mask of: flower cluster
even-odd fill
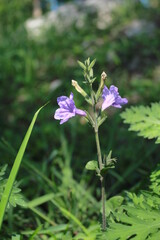
[[[89,58],[83,63],[79,61],[78,62],[82,70],[83,68],[85,81],[84,81],[88,86],[89,87],[91,96],[89,98],[89,96],[79,85],[77,81],[73,80],[72,81],[72,85],[84,98],[93,108],[95,111],[95,107],[99,100],[99,99],[103,99],[103,102],[101,108],[101,112],[104,112],[103,111],[111,106],[116,108],[120,108],[124,105],[128,103],[128,101],[126,98],[122,98],[119,93],[117,87],[113,85],[111,85],[109,89],[105,85],[105,81],[107,77],[107,75],[104,71],[101,75],[101,80],[99,86],[99,87],[96,93],[93,90],[92,85],[96,78],[93,77],[93,67],[95,63],[94,59],[91,63]],[[71,118],[77,115],[83,116],[88,118],[89,122],[91,122],[93,127],[94,125],[94,121],[88,112],[80,109],[76,108],[73,98],[73,93],[71,93],[69,97],[65,96],[58,97],[57,100],[59,107],[56,111],[54,117],[55,119],[60,120],[60,124],[62,124],[66,122]],[[98,115],[96,115],[96,120],[98,117]],[[103,117],[102,120],[104,119]]]
[[[86,116],[86,114],[83,110],[76,108],[73,98],[73,93],[71,93],[69,97],[65,96],[62,96],[57,98],[57,102],[60,108],[57,109],[54,116],[55,119],[60,120],[60,124],[62,124],[66,122],[71,118],[77,115],[84,116]],[[128,103],[128,100],[125,98],[123,98],[119,95],[118,88],[113,85],[108,89],[105,85],[102,94],[103,101],[102,106],[102,111],[103,111],[109,107],[112,106],[117,108],[121,108],[123,104],[124,105]]]

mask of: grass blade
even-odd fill
[[[49,223],[53,226],[57,225],[56,224],[55,222],[50,219],[50,218],[45,215],[47,214],[45,214],[40,210],[34,207],[27,207],[40,217],[44,220]]]
[[[30,125],[26,134],[20,147],[16,157],[11,171],[9,177],[3,194],[2,197],[0,204],[0,230],[1,228],[5,212],[8,202],[13,186],[15,180],[21,163],[23,156],[29,140],[31,134],[36,120],[38,115],[40,111],[45,105],[38,109],[38,110],[35,114]]]
[[[60,206],[55,200],[51,200],[51,201],[56,207],[60,209],[60,210],[63,214],[63,215],[69,219],[70,219],[78,225],[83,231],[86,235],[87,236],[89,236],[89,233],[86,227],[81,223],[79,219],[78,219],[70,212],[66,209]]]
[[[53,227],[49,227],[49,228],[44,230],[40,230],[37,235],[42,234],[47,234],[60,232],[65,231],[69,228],[69,225],[67,224],[60,224],[58,225]],[[26,235],[31,235],[36,231],[30,230],[28,231],[22,231],[21,234]]]

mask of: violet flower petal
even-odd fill
[[[86,115],[85,111],[84,111],[80,109],[77,109],[76,107],[76,114],[82,116],[86,116]]]
[[[123,107],[121,106],[128,103],[128,100],[126,98],[122,98],[119,94],[118,89],[116,86],[112,85],[111,85],[109,90],[105,85],[102,93],[102,99],[103,97],[104,101],[102,105],[102,111],[111,106],[118,108],[119,108]]]
[[[57,98],[57,102],[60,108],[57,109],[54,115],[54,118],[57,120],[61,120],[60,123],[61,124],[65,123],[66,122],[71,118],[77,115],[84,116],[86,116],[86,114],[83,110],[79,109],[76,108],[73,98],[73,93],[71,93],[69,97],[63,96]]]
[[[66,117],[70,118],[75,116],[75,113],[72,113],[68,111],[65,109],[60,108],[56,110],[54,117],[57,121],[58,120],[62,119]]]
[[[109,93],[110,94],[106,96],[104,101],[102,105],[102,111],[111,106],[111,104],[112,106],[115,101],[115,99],[114,95]]]

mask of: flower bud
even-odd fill
[[[72,86],[76,87],[75,88],[82,96],[87,97],[87,93],[80,87],[77,81],[73,80],[72,81]]]
[[[92,102],[88,95],[79,85],[77,81],[73,80],[72,81],[72,86],[74,86],[77,91],[78,92],[83,96],[88,103],[92,105]]]
[[[107,77],[107,74],[103,71],[101,75],[101,78],[104,82]]]
[[[97,101],[100,96],[103,90],[105,83],[105,79],[107,78],[107,74],[103,71],[101,75],[101,79],[98,90],[96,94],[96,97]]]

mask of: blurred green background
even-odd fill
[[[0,0],[0,114],[0,154],[1,164],[8,163],[10,169],[13,163],[15,151],[17,151],[33,115],[37,109],[49,100],[52,101],[40,114],[27,149],[21,170],[18,176],[24,196],[31,200],[44,192],[41,186],[41,181],[32,169],[33,166],[50,179],[58,186],[60,181],[59,176],[64,170],[68,171],[65,176],[70,176],[78,182],[83,182],[86,188],[90,187],[93,196],[98,200],[101,194],[96,190],[99,185],[98,178],[93,174],[84,170],[86,162],[96,158],[96,147],[94,141],[94,136],[90,127],[78,117],[61,126],[53,117],[57,106],[56,98],[61,95],[69,95],[72,90],[75,96],[76,106],[85,109],[86,103],[75,91],[71,85],[71,79],[77,80],[82,87],[83,83],[83,74],[77,63],[77,59],[83,62],[86,58],[97,59],[94,73],[97,78],[97,85],[102,71],[107,72],[108,78],[107,85],[114,84],[119,87],[120,95],[129,99],[129,105],[147,105],[153,102],[159,101],[160,91],[160,0],[140,1],[99,1],[99,3],[89,3],[95,1],[61,1],[57,10],[50,12],[50,4],[46,1],[41,1],[40,8],[36,9],[36,3],[30,0]],[[117,157],[116,170],[110,170],[107,179],[107,192],[109,197],[128,189],[136,190],[145,185],[147,176],[156,165],[159,159],[159,148],[153,141],[145,140],[134,133],[128,131],[128,126],[123,124],[120,115],[121,110],[110,109],[108,119],[100,130],[102,152],[107,153],[112,149],[114,157]],[[69,183],[65,182],[63,193],[69,189]],[[32,184],[36,184],[37,188],[31,188]]]

